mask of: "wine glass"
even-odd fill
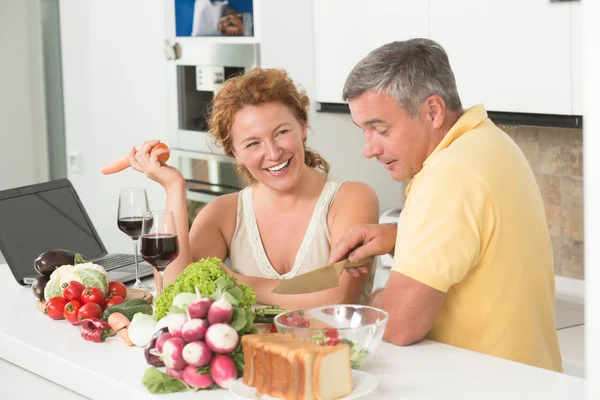
[[[136,281],[132,288],[149,291],[150,289],[143,285],[139,276],[138,253],[138,240],[142,233],[142,218],[145,212],[149,211],[149,205],[147,195],[145,189],[141,188],[130,188],[126,189],[122,189],[119,194],[118,220],[117,224],[120,230],[129,236],[133,240],[134,246],[135,272]]]
[[[178,241],[173,211],[151,211],[144,214],[143,219],[141,246],[141,255],[145,261],[154,266],[158,273],[159,277],[156,290],[157,295],[161,294],[163,289],[163,273],[167,266],[178,256],[179,250]]]

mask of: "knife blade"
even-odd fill
[[[351,263],[346,259],[337,262],[284,281],[273,289],[271,293],[282,294],[299,294],[316,292],[339,286],[339,278],[345,268],[351,268],[360,266],[372,261],[373,257]]]

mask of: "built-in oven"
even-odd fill
[[[187,205],[190,225],[203,207],[209,202],[218,196],[239,191],[243,186],[236,173],[233,167],[233,160],[229,157],[213,153],[206,153],[173,149],[171,158],[169,164],[178,169],[182,174],[186,183],[186,189]]]
[[[168,80],[167,97],[168,105],[169,145],[172,150],[172,158],[169,163],[180,170],[186,181],[187,188],[188,210],[191,221],[203,206],[218,196],[240,190],[241,185],[233,168],[233,159],[224,155],[221,148],[215,144],[214,138],[207,132],[210,107],[215,95],[227,79],[233,76],[242,74],[257,65],[258,55],[255,43],[229,44],[211,44],[211,41],[177,38],[177,49],[172,53],[167,66]]]

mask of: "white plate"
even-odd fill
[[[363,371],[357,370],[352,370],[352,376],[353,390],[351,394],[338,400],[347,400],[356,399],[367,395],[374,391],[377,387],[378,383],[377,379],[372,375]],[[233,383],[229,390],[236,397],[244,399],[263,400],[277,400],[277,398],[265,395],[258,395],[256,389],[256,388],[248,386],[244,384],[242,378],[240,378]]]

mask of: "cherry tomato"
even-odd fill
[[[107,301],[106,306],[106,308],[119,304],[124,302],[124,298],[120,296],[115,296],[113,297]]]
[[[112,281],[114,282],[109,282],[109,296],[113,297],[116,296],[121,296],[124,300],[127,296],[127,290],[126,286],[122,283],[117,281]]]
[[[90,318],[96,318],[101,319],[102,315],[102,310],[101,306],[95,303],[91,302],[83,305],[79,309],[77,317],[77,320],[80,320]]]
[[[63,312],[64,308],[68,301],[62,296],[58,296],[50,299],[46,301],[44,310],[44,314],[49,316],[50,318],[55,320],[59,320],[64,318]]]
[[[69,301],[76,300],[80,300],[80,297],[85,288],[85,286],[78,281],[70,281],[70,282],[63,284],[63,296]]]
[[[70,302],[66,303],[66,304],[63,311],[64,317],[65,319],[71,323],[77,321],[78,313],[81,306],[81,302],[77,300],[71,300]]]
[[[325,333],[327,338],[338,338],[339,335],[337,329],[327,329]]]
[[[103,292],[99,289],[95,287],[87,287],[81,295],[81,301],[86,304],[89,303],[95,303],[102,307],[105,302],[105,296]]]

